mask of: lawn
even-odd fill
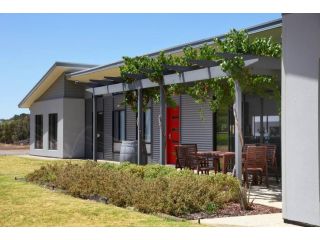
[[[75,198],[62,193],[52,191],[48,189],[33,184],[15,180],[14,177],[22,178],[28,173],[43,165],[55,161],[42,160],[12,156],[0,156],[0,226],[197,226],[187,221],[178,221],[140,213],[132,210],[120,208],[112,205],[107,205],[92,201]]]

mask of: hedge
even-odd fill
[[[73,196],[87,199],[96,196],[103,197],[107,202],[120,207],[133,207],[139,211],[146,213],[163,213],[178,216],[193,213],[201,212],[212,213],[223,206],[226,203],[232,201],[238,201],[239,191],[239,182],[234,177],[224,174],[202,175],[196,175],[192,171],[186,170],[178,171],[172,167],[157,165],[152,165],[140,166],[132,164],[123,164],[119,165],[111,164],[101,164],[89,162],[85,164],[76,164],[69,162],[65,164],[49,164],[31,173],[26,176],[27,181],[34,182],[39,184],[58,188]]]

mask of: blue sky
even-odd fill
[[[281,14],[0,14],[0,80],[1,84],[0,101],[0,119],[11,117],[22,112],[29,112],[28,109],[19,109],[17,105],[21,100],[40,79],[55,61],[60,61],[95,64],[104,64],[119,60],[124,56],[134,56],[144,54],[192,41],[225,33],[232,28],[240,29],[275,19],[280,18]]]

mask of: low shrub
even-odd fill
[[[74,164],[69,162],[65,164],[56,164],[44,166],[25,177],[29,181],[46,185],[52,185],[65,191],[75,197],[90,198],[93,196],[100,196],[105,198],[108,202],[120,207],[126,207],[130,206],[142,212],[149,213],[162,213],[179,216],[191,213],[202,212],[213,213],[225,203],[232,201],[237,201],[239,193],[239,184],[237,180],[231,176],[223,174],[207,175],[196,175],[192,171],[186,170],[178,171],[174,168],[166,166],[155,165],[139,166],[127,163],[119,165],[109,164],[100,164],[89,162],[85,164]]]

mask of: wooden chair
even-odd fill
[[[176,166],[174,167],[179,168],[182,170],[182,169],[187,167],[187,153],[186,148],[184,148],[180,145],[175,145],[174,148],[175,146],[176,158]]]
[[[228,172],[233,172],[235,163],[235,154],[233,153],[225,153],[223,156],[223,173],[226,174]]]
[[[279,181],[278,170],[276,156],[276,150],[277,146],[273,144],[268,144],[267,147],[267,158],[268,168],[272,170],[274,172],[276,179],[277,183]]]
[[[248,146],[246,153],[246,158],[244,162],[244,167],[243,171],[244,177],[244,181],[248,186],[248,174],[256,174],[261,177],[260,178],[260,184],[262,184],[262,179],[264,175],[265,177],[265,183],[267,187],[269,187],[268,176],[267,154],[267,146]]]
[[[197,153],[197,144],[180,144],[182,145],[177,145],[175,146],[176,150],[176,154],[177,158],[176,163],[176,168],[180,168],[180,169],[184,168],[188,168],[192,170],[196,170],[198,175],[201,171],[202,175],[204,173],[209,174],[209,170],[210,170],[208,162],[207,163],[206,158],[198,156]]]
[[[244,144],[243,149],[243,151],[241,152],[246,153],[249,146],[256,146],[256,144]]]

